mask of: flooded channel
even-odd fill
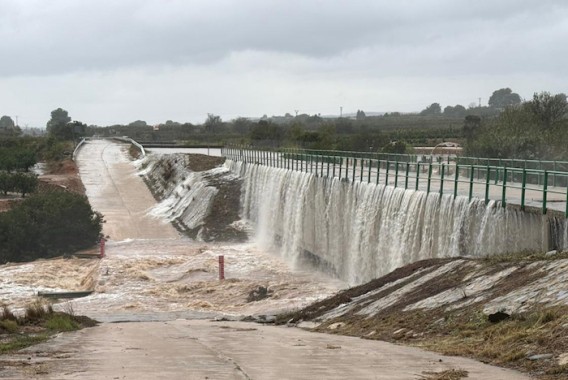
[[[40,260],[30,263],[4,265],[0,267],[0,303],[18,308],[34,300],[38,291],[95,290],[91,296],[60,303],[55,308],[71,308],[74,312],[103,320],[123,319],[158,319],[160,315],[178,316],[184,314],[237,316],[274,313],[285,310],[299,308],[334,293],[346,284],[322,275],[294,269],[276,254],[261,249],[254,243],[233,244],[197,242],[182,236],[168,223],[151,213],[156,203],[127,154],[127,146],[104,140],[94,140],[85,145],[80,152],[77,161],[86,191],[93,208],[106,216],[103,231],[108,238],[105,259],[68,259]],[[225,260],[225,281],[218,279],[218,258],[221,254]],[[260,288],[267,290],[262,299],[251,300],[250,295]]]

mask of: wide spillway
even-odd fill
[[[244,178],[242,202],[242,216],[255,223],[258,241],[267,246],[279,246],[282,254],[295,262],[307,256],[315,257],[318,265],[352,284],[359,284],[390,272],[396,268],[418,260],[443,257],[470,256],[475,257],[531,251],[540,252],[550,247],[550,221],[547,217],[510,208],[502,208],[493,200],[486,205],[484,201],[475,199],[470,201],[465,197],[409,190],[361,182],[348,182],[296,171],[238,162],[227,162],[229,167]],[[559,249],[566,248],[567,225],[565,220],[555,220],[555,226],[561,236],[553,236]]]

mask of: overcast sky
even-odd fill
[[[0,115],[18,116],[20,126],[44,127],[53,109],[61,107],[67,110],[72,118],[90,124],[107,125],[140,119],[152,124],[168,120],[202,122],[208,113],[220,114],[224,120],[242,116],[281,115],[287,112],[338,114],[340,105],[345,112],[366,111],[419,111],[435,101],[445,105],[477,103],[479,97],[484,105],[494,90],[508,86],[525,98],[539,91],[568,92],[568,0],[337,0],[225,0],[0,0]]]

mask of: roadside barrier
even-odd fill
[[[113,139],[124,142],[130,143],[135,146],[140,150],[142,158],[143,157],[145,157],[146,153],[144,147],[140,144],[134,140],[128,137],[124,136],[122,137],[113,137]]]
[[[72,154],[72,160],[75,161],[77,155],[79,150],[84,144],[86,142],[86,138],[82,138],[76,146]]]
[[[552,209],[562,212],[568,218],[568,170],[551,170],[509,166],[509,160],[501,160],[502,166],[477,164],[474,160],[462,158],[453,162],[428,160],[418,161],[410,161],[414,156],[407,155],[408,161],[370,158],[364,156],[373,153],[363,153],[349,157],[348,152],[335,152],[331,154],[327,151],[299,150],[293,149],[265,150],[246,147],[237,147],[230,146],[222,148],[222,155],[230,160],[263,165],[310,173],[323,177],[337,178],[341,180],[373,183],[429,192],[450,193],[455,197],[465,194],[470,200],[474,197],[484,199],[487,204],[492,199],[500,201],[503,208],[509,203],[519,204],[523,211],[528,205],[541,208],[542,215],[548,213],[551,202],[557,206],[565,203],[564,210],[560,206]],[[564,162],[550,162],[557,168],[564,167]],[[528,167],[533,161],[522,161]]]

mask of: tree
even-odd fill
[[[2,116],[0,119],[0,135],[16,136],[21,134],[22,132],[20,128],[16,125],[15,124],[11,117],[7,116]]]
[[[499,109],[503,109],[507,107],[512,106],[520,105],[522,101],[520,97],[517,93],[513,93],[510,88],[503,88],[493,92],[493,93],[489,99],[488,103],[491,108]]]
[[[249,133],[251,127],[253,123],[249,120],[248,119],[243,117],[240,117],[233,121],[233,127],[234,131],[242,135],[247,135],[245,134]]]
[[[339,134],[349,134],[353,133],[353,124],[351,120],[346,118],[338,118],[335,122],[336,128],[336,132]]]
[[[48,122],[46,128],[48,134],[58,139],[65,140],[69,140],[73,139],[73,131],[72,127],[68,123],[72,120],[69,116],[67,111],[61,108],[59,108],[51,112],[51,118]]]
[[[384,153],[405,154],[410,152],[411,151],[411,147],[406,144],[405,142],[401,141],[394,141],[389,143],[382,148],[382,152]]]
[[[296,142],[301,140],[305,132],[305,127],[303,123],[296,121],[294,121],[288,130],[288,138]]]
[[[137,120],[128,124],[129,127],[141,128],[142,127],[147,127],[148,125],[145,121],[141,120]]]
[[[34,195],[26,199],[10,210],[0,214],[0,262],[13,261],[26,261],[41,257],[45,258],[73,252],[93,245],[98,239],[101,233],[103,220],[101,215],[93,211],[85,196],[63,191],[55,191],[50,193]]]
[[[25,197],[25,195],[31,193],[36,190],[38,184],[38,180],[36,174],[26,173],[28,174],[20,173],[16,173],[13,177],[13,183],[14,189],[20,192],[22,197]]]
[[[464,106],[458,104],[454,107],[450,106],[445,107],[443,112],[444,116],[453,117],[464,117],[467,111],[466,110]]]
[[[567,97],[564,93],[560,93],[553,96],[548,92],[542,92],[539,94],[535,93],[532,100],[525,104],[535,117],[542,129],[550,129],[555,123],[564,118],[568,111]]]
[[[271,122],[264,120],[260,120],[257,124],[252,127],[250,131],[250,139],[260,141],[270,142],[274,145],[278,145],[284,136],[284,131],[281,127]]]
[[[318,149],[333,150],[336,138],[335,135],[335,125],[332,123],[324,123],[320,128],[318,132],[320,137],[318,145],[313,148]]]
[[[464,136],[468,141],[471,141],[476,135],[480,128],[481,124],[481,119],[479,116],[473,115],[469,115],[465,117],[463,128]]]
[[[425,116],[436,115],[440,115],[441,113],[441,107],[439,103],[433,103],[425,109],[420,112],[420,115]]]
[[[211,133],[215,133],[219,128],[222,124],[222,120],[220,116],[209,113],[208,114],[207,118],[204,124],[206,132]]]
[[[364,111],[362,110],[357,110],[356,116],[356,120],[364,120],[366,117],[366,115]]]
[[[0,119],[0,129],[5,129],[7,130],[12,129],[15,127],[15,123],[14,122],[10,116],[2,116]]]
[[[1,192],[5,195],[6,195],[10,192],[14,191],[14,179],[13,175],[3,171],[0,171],[0,192]]]

